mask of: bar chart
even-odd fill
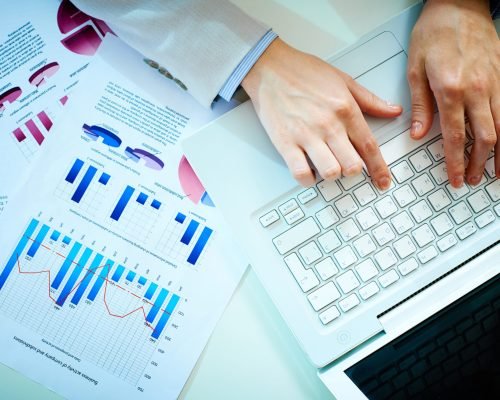
[[[159,217],[160,210],[162,210],[162,202],[154,197],[153,193],[145,193],[144,189],[138,189],[127,184],[118,197],[109,216],[112,228],[124,233],[137,240],[148,241],[150,237]]]
[[[107,188],[111,179],[111,175],[101,170],[90,162],[85,162],[77,157],[72,164],[61,183],[57,186],[56,194],[60,197],[82,207],[86,211],[93,215],[97,211],[103,200],[103,198],[107,192]]]
[[[48,135],[53,127],[54,121],[59,114],[67,99],[66,96],[51,106],[33,115],[30,115],[30,117],[11,131],[11,136],[27,161],[30,162],[43,144]]]
[[[204,225],[197,220],[181,212],[177,212],[170,223],[169,223],[158,244],[157,249],[161,251],[167,251],[168,247],[169,254],[179,261],[184,262],[192,266],[198,265],[203,254],[214,232],[210,227]]]
[[[37,219],[31,219],[0,274],[0,312],[44,336],[49,340],[74,355],[93,362],[134,385],[138,382],[152,355],[163,341],[170,341],[169,335],[170,325],[177,316],[176,312],[183,298],[170,287],[162,287],[159,282],[83,243],[66,235]]]

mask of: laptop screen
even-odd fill
[[[361,391],[370,399],[500,399],[500,275],[497,276],[390,343],[348,369],[346,373]]]

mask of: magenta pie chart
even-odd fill
[[[95,54],[101,43],[103,37],[108,33],[114,33],[104,21],[92,17],[81,11],[68,0],[63,0],[59,7],[57,15],[57,22],[59,29],[62,34],[70,34],[60,41],[66,49],[77,54],[91,56]],[[89,24],[90,21],[93,25]]]
[[[1,94],[0,95],[0,112],[4,111],[6,108],[5,104],[7,103],[11,104],[17,100],[22,94],[22,91],[20,87],[15,87],[8,90]]]
[[[40,68],[31,75],[28,80],[31,84],[37,87],[46,83],[46,80],[56,74],[60,67],[57,62],[52,62]]]
[[[179,162],[178,173],[180,183],[183,191],[186,195],[193,203],[198,204],[200,203],[206,206],[214,207],[214,204],[210,197],[191,166],[184,155]]]

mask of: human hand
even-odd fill
[[[307,155],[323,179],[331,179],[360,173],[364,162],[375,184],[382,189],[390,187],[390,174],[380,152],[379,147],[363,116],[362,111],[374,116],[388,118],[397,116],[403,111],[400,106],[392,105],[380,99],[363,87],[358,84],[348,75],[317,58],[294,49],[277,38],[267,49],[244,79],[242,85],[250,97],[261,122],[279,153],[281,154],[296,180],[304,186],[309,186],[315,183],[315,175],[307,160]]]
[[[449,182],[455,187],[462,187],[464,180],[464,153],[465,133],[464,112],[468,116],[474,141],[466,173],[466,181],[474,186],[480,182],[486,161],[491,150],[495,148],[495,173],[500,179],[500,85],[500,43],[489,13],[488,0],[428,0],[418,21],[413,30],[409,52],[408,75],[412,96],[412,120],[411,137],[419,139],[426,135],[432,123],[433,115],[433,97],[435,97],[439,110]]]

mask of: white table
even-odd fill
[[[317,377],[316,371],[298,345],[253,272],[248,270],[217,327],[189,380],[181,397],[187,400],[196,399],[253,399],[331,399],[332,397]],[[325,58],[352,42],[375,27],[416,2],[416,0],[284,0],[232,0],[248,13],[273,27],[283,40],[300,49]],[[58,399],[61,397],[16,372],[0,364],[0,399]]]

